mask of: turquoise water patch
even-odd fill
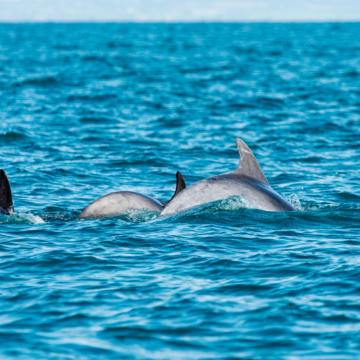
[[[359,260],[360,158],[359,24],[208,24],[0,24],[0,167],[6,171],[12,187],[15,211],[11,216],[0,215],[0,358],[9,359],[357,359],[360,352]],[[252,209],[236,197],[164,218],[150,212],[133,212],[111,219],[78,220],[81,210],[98,197],[116,191],[135,191],[167,202],[175,190],[175,171],[181,171],[187,184],[235,169],[239,161],[234,137],[243,138],[255,154],[272,187],[296,207],[296,212],[266,212]]]

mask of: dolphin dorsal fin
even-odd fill
[[[8,215],[12,213],[13,211],[13,204],[11,190],[10,185],[8,179],[4,170],[0,170],[0,212],[4,213]]]
[[[181,173],[182,172],[177,171],[176,176],[176,188],[174,193],[172,197],[169,201],[170,201],[180,192],[184,189],[186,188],[186,184],[184,179]]]
[[[184,189],[186,188],[186,184],[184,179],[181,173],[181,172],[178,171],[176,174],[176,188],[174,193],[171,199],[165,202],[163,202],[164,204],[165,205],[169,203],[176,195]]]
[[[239,138],[236,138],[236,143],[240,157],[238,168],[234,172],[240,175],[243,175],[254,179],[265,184],[269,184],[258,163],[255,157],[250,149],[244,141]]]

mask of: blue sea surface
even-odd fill
[[[0,167],[6,171],[12,187],[15,215],[0,215],[0,359],[360,359],[360,23],[286,24],[209,24],[0,24]],[[120,189],[135,191],[167,201],[175,189],[175,171],[181,171],[188,185],[206,177],[234,170],[239,160],[234,137],[243,138],[255,154],[272,187],[296,207],[295,212],[268,212],[246,208],[234,198],[162,218],[157,213],[133,212],[111,219],[78,220],[79,212],[95,198]]]

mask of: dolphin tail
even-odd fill
[[[262,171],[255,157],[250,149],[244,141],[239,138],[236,138],[236,143],[240,157],[238,168],[233,172],[236,174],[246,176],[268,185],[269,185],[268,181]]]
[[[170,200],[161,202],[165,205],[168,204],[176,195],[184,189],[186,188],[186,184],[184,179],[181,173],[181,172],[178,171],[176,174],[176,188],[174,193]]]
[[[10,185],[8,179],[4,170],[0,170],[0,213],[5,213],[3,214],[9,215],[14,212],[13,211],[13,203]]]

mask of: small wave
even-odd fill
[[[108,61],[107,60],[106,56],[98,55],[84,55],[83,57],[82,55],[82,60],[86,62],[98,62],[102,64],[103,64]]]
[[[137,223],[143,222],[147,222],[153,220],[158,217],[160,213],[156,211],[144,210],[130,209],[123,215],[120,218],[126,221]]]
[[[129,209],[123,214],[121,214],[117,216],[111,216],[102,218],[88,219],[84,219],[87,221],[92,220],[99,221],[109,220],[111,221],[115,219],[116,220],[120,220],[126,223],[139,223],[148,222],[153,220],[159,217],[160,213],[161,212],[142,209]],[[78,216],[75,217],[78,218]],[[84,220],[83,218],[82,221]]]
[[[100,116],[98,117],[90,116],[81,117],[79,121],[82,123],[89,124],[97,124],[110,123],[115,120],[109,117]]]
[[[78,216],[77,212],[69,210],[65,210],[59,207],[53,206],[49,207],[47,207],[42,211],[38,215],[47,222],[60,221],[62,222],[67,221],[71,221],[76,220]]]
[[[301,204],[300,200],[297,194],[292,194],[285,199],[292,205],[294,209],[298,211],[302,211],[303,209],[302,205]]]
[[[118,96],[115,94],[110,94],[103,94],[83,95],[69,95],[68,97],[68,101],[72,102],[83,101],[100,101],[98,102],[114,99],[114,100],[118,99]]]
[[[204,212],[204,211],[208,212],[227,211],[236,211],[242,209],[249,209],[260,210],[255,206],[247,199],[240,196],[232,196],[225,199],[209,203],[207,203],[191,209],[193,211],[200,212]],[[303,210],[299,199],[297,195],[293,194],[287,198],[291,205],[297,210]]]
[[[350,200],[357,200],[352,202],[346,201],[345,203],[344,199],[349,200],[348,198],[342,199],[338,202],[319,201],[303,200],[301,205],[301,210],[305,212],[316,212],[314,213],[322,212],[320,213],[332,212],[332,213],[336,212],[340,213],[345,212],[351,212],[349,213],[356,212],[360,210],[360,206],[358,201],[359,198],[354,197]]]
[[[16,131],[8,131],[10,132],[6,132],[0,133],[0,139],[6,142],[7,141],[11,141],[15,140],[16,141],[25,139],[28,137],[24,134]]]
[[[246,209],[253,209],[255,208],[253,204],[251,202],[244,198],[240,196],[232,196],[232,197],[209,204],[209,205],[206,210],[214,211],[223,210],[232,211],[241,209],[245,208]]]
[[[27,78],[20,81],[13,85],[18,86],[30,85],[37,86],[45,86],[43,87],[53,86],[57,84],[58,83],[58,79],[54,76],[38,76],[40,77]]]
[[[316,164],[319,163],[324,160],[324,158],[320,156],[313,156],[309,155],[309,156],[300,157],[291,159],[291,161],[295,161],[301,163],[312,163]]]
[[[285,104],[284,100],[277,98],[262,96],[258,96],[254,101],[256,104],[262,108],[269,109],[279,109],[283,108]]]
[[[42,224],[46,222],[40,217],[40,216],[29,213],[15,213],[9,216],[5,215],[0,215],[0,224]]]
[[[338,198],[348,201],[352,201],[359,202],[360,200],[360,196],[354,193],[349,192],[345,191],[344,191],[337,194]]]
[[[231,196],[229,198],[199,205],[172,215],[166,216],[166,218],[173,217],[177,218],[181,218],[185,217],[185,218],[197,216],[207,214],[212,214],[217,213],[223,211],[235,211],[243,209],[255,209],[253,205],[249,201],[245,199],[240,196]]]
[[[355,79],[359,77],[360,77],[360,72],[355,69],[348,71],[344,73],[344,77],[351,78],[351,79]]]

